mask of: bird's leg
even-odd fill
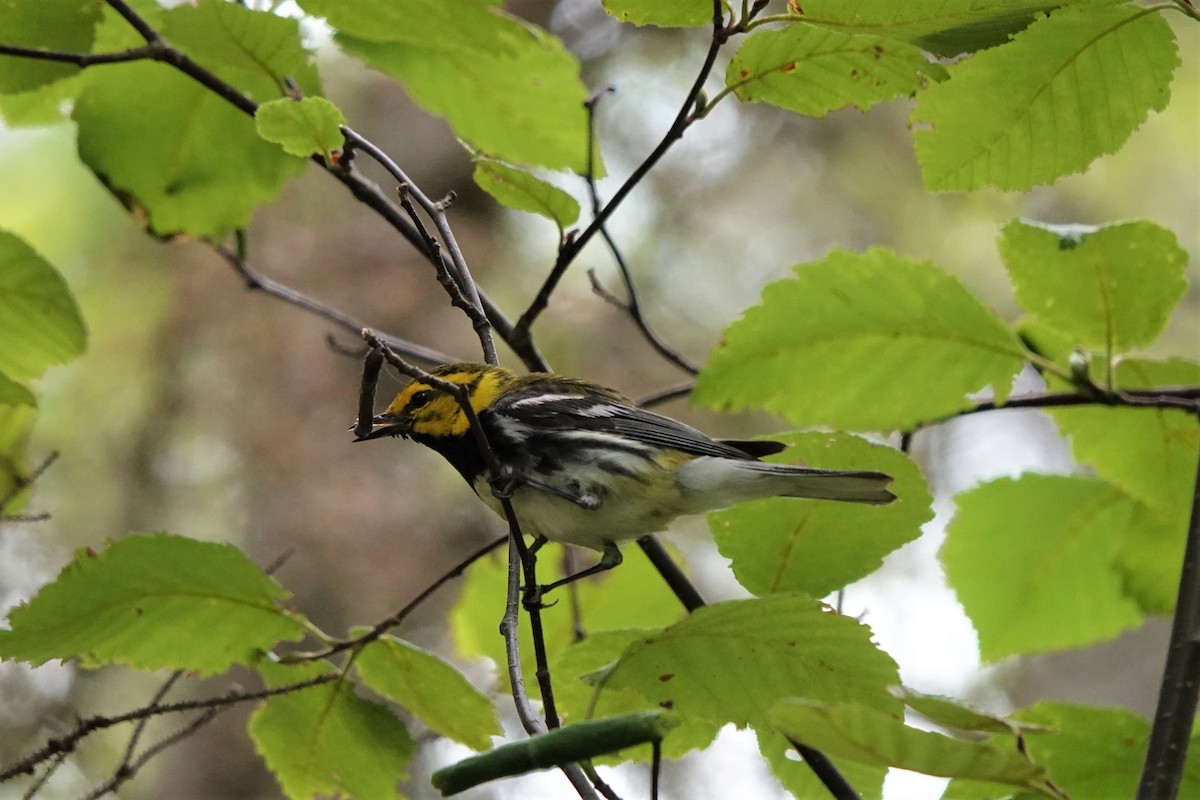
[[[623,562],[623,556],[615,543],[609,542],[605,546],[600,560],[597,564],[556,581],[549,584],[526,587],[523,603],[526,607],[535,606],[541,606],[541,599],[543,595],[551,590],[589,576],[610,570]]]

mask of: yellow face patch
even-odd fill
[[[465,435],[469,430],[469,422],[457,399],[424,383],[414,380],[402,389],[384,412],[388,415],[406,422],[409,433],[438,437]],[[468,368],[461,365],[452,365],[435,370],[432,374],[448,382],[469,387],[472,408],[478,413],[494,401],[501,394],[511,375],[504,370],[482,366]]]

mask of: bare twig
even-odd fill
[[[1174,800],[1178,794],[1200,695],[1200,464],[1198,462],[1193,492],[1191,512],[1177,599],[1158,702],[1136,798],[1140,800]],[[1200,422],[1200,406],[1196,418]]]
[[[671,347],[651,329],[642,312],[632,275],[620,250],[606,225],[601,225],[599,231],[613,258],[626,289],[627,301],[622,301],[603,287],[592,269],[587,273],[594,292],[603,299],[628,314],[649,344],[667,360],[693,375],[698,373],[699,369]],[[613,91],[611,86],[592,93],[585,105],[587,112],[587,170],[585,175],[593,216],[601,214],[602,206],[595,178],[594,169],[595,113],[600,99],[607,93]]]
[[[59,451],[52,451],[43,461],[26,476],[15,476],[11,487],[0,500],[0,512],[23,491],[34,483],[53,465],[60,455]]]
[[[586,229],[561,249],[553,267],[536,296],[518,320],[513,332],[513,341],[519,345],[529,339],[531,326],[548,304],[551,295],[567,269],[590,240],[599,231],[628,195],[644,178],[676,141],[682,137],[695,118],[693,112],[704,85],[716,62],[717,54],[733,32],[724,27],[722,0],[714,0],[713,32],[708,50],[700,70],[672,123],[657,146],[631,174]]]
[[[360,647],[379,638],[390,629],[398,626],[436,591],[451,580],[459,576],[473,563],[508,541],[508,535],[496,539],[482,547],[461,561],[419,593],[415,598],[394,614],[376,624],[367,632],[360,636],[333,643],[325,649],[314,653],[290,654],[280,660],[287,662],[302,660],[306,661],[327,658],[339,652]]]
[[[52,738],[36,752],[0,771],[0,783],[18,775],[31,774],[38,764],[58,755],[72,752],[83,738],[96,731],[158,715],[224,707],[298,691],[340,679],[341,674],[326,674],[308,680],[252,692],[242,692],[232,691],[222,696],[164,704],[152,704],[115,716],[95,716],[80,720],[72,731],[64,736]]]
[[[219,708],[210,708],[191,721],[145,750],[140,756],[126,763],[107,781],[83,796],[80,800],[97,800],[130,780],[153,758],[171,746],[196,732],[213,720],[217,715],[228,710],[228,706]]]
[[[451,229],[445,211],[446,203],[432,201],[385,152],[352,129],[343,125],[341,131],[350,145],[364,151],[388,171],[401,185],[403,193],[412,197],[433,222],[450,257],[453,265],[453,276],[459,290],[469,300],[469,305],[460,305],[467,313],[479,337],[485,361],[490,364],[498,363],[489,320],[468,267]],[[436,268],[444,269],[444,264],[440,255],[440,250],[432,246],[433,240],[418,226],[418,232],[427,255]],[[414,228],[420,222],[413,213]]]
[[[243,280],[249,289],[256,290],[303,309],[337,325],[359,337],[365,326],[359,321],[337,309],[315,300],[285,285],[264,276],[250,267],[248,263],[230,248],[222,246],[215,249]],[[436,364],[451,362],[455,359],[436,350],[385,334],[377,333],[378,338],[394,351],[402,353],[409,357]]]

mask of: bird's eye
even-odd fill
[[[431,390],[422,390],[415,393],[410,400],[410,407],[416,409],[421,407],[428,403],[433,396],[434,392]]]

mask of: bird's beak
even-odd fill
[[[410,431],[411,421],[403,417],[382,413],[373,417],[370,430],[355,437],[355,442],[364,441],[389,436],[399,436],[406,439]],[[355,431],[357,426],[350,428]]]

